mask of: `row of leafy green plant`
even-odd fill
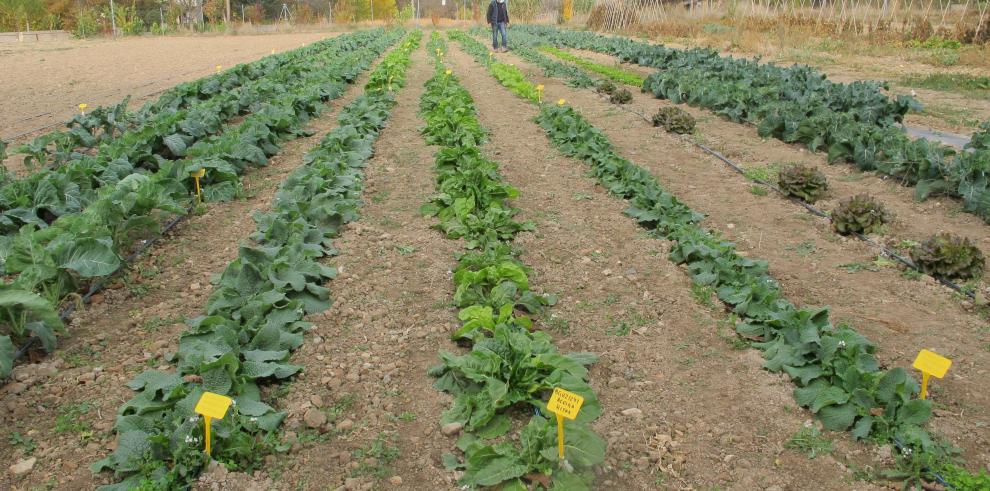
[[[950,280],[962,279],[967,280],[982,277],[985,260],[982,253],[977,246],[967,239],[949,234],[939,233],[911,248],[910,253],[915,269],[939,279]],[[841,201],[829,216],[836,232],[844,235],[882,233],[883,227],[890,217],[883,205],[866,194],[849,197]],[[789,165],[780,169],[777,185],[782,194],[811,204],[823,197],[828,188],[824,174],[812,167],[803,165]],[[653,126],[663,126],[666,130],[681,133],[691,133],[694,128],[694,119],[677,106],[662,107],[652,118]],[[540,66],[548,76],[561,77],[577,83],[571,85],[577,87],[586,86],[581,82],[587,78],[586,74],[556,69],[554,61],[535,53],[529,53],[523,56]],[[597,84],[596,92],[610,96],[610,102],[623,103],[616,96],[622,94],[608,79],[591,83]],[[976,148],[985,148],[990,138],[990,122],[981,125],[981,132],[976,133],[970,145]],[[539,38],[528,34],[514,37],[517,46],[522,45],[531,52],[530,46],[539,46]],[[622,69],[602,66],[586,61],[576,65],[599,74],[602,70],[593,70],[589,65],[626,74]],[[583,60],[564,51],[565,55],[560,59]],[[773,186],[770,182],[758,181]],[[624,96],[631,98],[627,91]]]
[[[301,48],[265,57],[250,63],[240,64],[223,71],[191,81],[181,83],[162,92],[156,100],[148,102],[135,111],[128,111],[130,95],[115,105],[97,107],[80,111],[64,124],[65,129],[56,130],[33,139],[30,143],[16,147],[14,154],[23,153],[28,157],[25,163],[29,171],[42,170],[51,165],[57,165],[82,158],[85,152],[115,140],[130,131],[136,131],[153,123],[165,113],[189,108],[257,80],[264,78],[272,80],[272,75],[287,65],[299,64],[336,46],[331,40],[324,40]],[[7,157],[0,153],[1,161]]]
[[[813,151],[826,151],[829,162],[846,161],[865,171],[876,171],[896,178],[906,185],[915,186],[915,198],[922,200],[934,195],[948,195],[961,199],[965,210],[990,221],[990,151],[969,145],[970,151],[958,152],[952,147],[924,139],[912,139],[897,125],[909,109],[921,109],[914,100],[901,95],[893,101],[881,92],[886,86],[874,82],[834,83],[807,66],[781,67],[752,60],[719,56],[715,51],[705,49],[677,50],[619,37],[558,29],[550,26],[521,26],[521,30],[536,35],[551,45],[594,50],[616,56],[623,60],[660,69],[642,83],[642,90],[658,97],[709,109],[731,121],[754,123],[762,137],[772,136],[788,143],[801,143]]]
[[[441,416],[441,424],[461,426],[463,432],[456,443],[464,459],[446,453],[443,461],[448,468],[463,470],[459,484],[470,488],[500,485],[500,489],[588,489],[594,477],[592,467],[604,461],[605,443],[589,426],[603,412],[588,379],[587,366],[598,360],[592,353],[559,353],[548,334],[534,329],[532,317],[556,301],[553,297],[532,291],[527,269],[510,243],[518,232],[534,229],[532,223],[513,220],[518,211],[507,202],[519,192],[503,180],[496,163],[486,158],[480,146],[486,142],[486,133],[478,121],[472,98],[437,54],[435,71],[421,100],[421,113],[427,124],[422,131],[427,143],[441,147],[436,154],[437,192],[422,210],[440,220],[436,227],[451,239],[464,239],[467,251],[459,255],[453,277],[455,288],[454,299],[462,325],[451,338],[471,348],[464,354],[441,353],[441,364],[429,369],[437,388],[454,396],[453,405]],[[555,420],[545,405],[548,396],[556,386],[580,394],[586,399],[577,420],[567,422],[564,461],[558,458]],[[430,53],[444,53],[447,45],[437,32],[428,45]],[[529,417],[524,425],[513,420]],[[531,91],[522,91],[523,97],[530,97]]]
[[[617,82],[638,87],[642,86],[644,79],[636,74],[597,63],[595,63],[552,46],[543,45],[539,47],[540,50],[550,54],[562,60],[572,63],[590,71],[606,77]]]
[[[255,214],[256,231],[223,272],[202,316],[188,320],[189,330],[181,335],[173,361],[176,371],[148,370],[127,384],[138,393],[120,408],[114,427],[119,436],[115,452],[91,466],[93,472],[110,471],[121,481],[104,489],[186,489],[211,459],[203,453],[203,422],[192,410],[205,390],[231,397],[236,402],[224,419],[213,422],[212,457],[231,470],[250,472],[260,467],[266,454],[286,451],[290,442],[282,443],[276,431],[286,414],[271,407],[273,386],[304,369],[289,362],[290,353],[303,343],[303,333],[312,325],[303,318],[330,308],[331,299],[324,283],[336,276],[336,270],[323,262],[336,253],[331,243],[343,225],[358,218],[364,165],[374,152],[373,145],[395,105],[394,91],[403,86],[412,51],[417,47],[422,34],[417,31],[407,35],[400,46],[385,56],[366,84],[364,93],[342,109],[335,129],[328,133],[279,187],[270,212]]]
[[[311,65],[304,85],[292,86],[290,92],[281,93],[259,105],[256,111],[219,135],[207,138],[194,145],[181,160],[163,161],[155,173],[133,173],[100,190],[98,197],[82,212],[62,216],[43,229],[29,223],[12,236],[0,241],[0,271],[5,277],[0,286],[0,326],[0,376],[9,373],[16,354],[14,346],[33,334],[47,352],[55,348],[57,333],[64,329],[56,310],[63,299],[73,295],[91,283],[111,276],[124,265],[123,257],[134,248],[160,233],[160,226],[169,217],[186,213],[195,199],[191,173],[202,169],[206,195],[229,200],[240,193],[240,177],[250,166],[263,166],[279,149],[279,142],[305,134],[304,123],[323,108],[328,101],[341,95],[347,85],[402,35],[398,30],[339,36],[342,48],[336,61]],[[355,44],[355,38],[368,41]]]
[[[260,60],[257,65],[243,65],[225,74],[196,83],[186,84],[186,88],[167,93],[155,103],[134,113],[124,114],[125,102],[109,111],[97,110],[74,119],[86,124],[66,133],[56,132],[19,147],[16,151],[27,154],[24,164],[43,168],[21,179],[7,173],[0,175],[0,231],[7,237],[26,225],[44,228],[60,217],[80,212],[100,197],[101,189],[116,185],[128,175],[153,173],[184,159],[202,159],[204,147],[216,136],[229,131],[238,125],[224,126],[239,116],[261,112],[281,95],[304,90],[333,92],[335,81],[325,77],[322,68],[330,63],[340,66],[337,79],[352,80],[361,71],[362,49],[381,37],[382,32],[367,32],[322,42],[315,48],[305,48]],[[230,196],[229,188],[208,190],[207,198],[215,200]],[[81,151],[78,140],[85,135],[91,136],[84,144],[95,147],[92,152]],[[99,124],[102,129],[89,127]]]
[[[946,469],[966,474],[964,469],[953,464],[959,450],[933,436],[924,428],[932,413],[931,401],[918,399],[919,385],[903,368],[882,369],[875,356],[876,346],[846,324],[832,325],[827,308],[798,308],[783,297],[779,284],[768,273],[767,262],[738,255],[734,244],[699,226],[704,215],[693,210],[663,188],[649,172],[620,156],[605,135],[582,117],[580,113],[561,100],[556,104],[541,104],[536,121],[562,153],[587,163],[598,182],[612,193],[629,201],[626,213],[655,236],[672,242],[669,259],[684,266],[695,284],[713,290],[739,320],[736,331],[764,353],[766,370],[786,373],[798,387],[793,393],[798,403],[819,417],[825,428],[836,431],[850,430],[855,439],[867,439],[885,444],[894,442],[903,450],[897,454],[898,476],[911,484]],[[462,33],[451,33],[480,64],[491,64],[483,44]],[[984,486],[990,483],[990,477],[976,476]]]

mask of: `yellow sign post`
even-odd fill
[[[920,395],[920,399],[926,399],[927,395],[927,389],[930,376],[934,376],[939,379],[943,378],[952,364],[951,360],[926,349],[921,349],[912,366],[922,372],[922,383]]]
[[[545,88],[543,84],[536,85],[536,89],[538,93],[538,102],[542,104],[542,96],[544,88]]]
[[[205,177],[205,169],[200,169],[191,173],[190,172],[190,176],[194,178],[195,183],[195,187],[197,199],[200,203],[202,200],[201,195],[200,178]]]
[[[82,116],[85,116],[85,111],[88,106],[86,103],[82,103],[78,104],[78,107]]]
[[[222,70],[222,65],[216,65],[216,72],[219,74]]]
[[[559,458],[563,461],[565,457],[564,448],[564,418],[574,420],[579,412],[584,400],[582,396],[557,387],[554,390],[547,404],[547,409],[556,414]]]
[[[195,412],[203,416],[205,425],[204,428],[205,452],[209,455],[211,452],[211,423],[212,419],[222,419],[233,402],[231,398],[211,392],[204,392],[195,407]]]

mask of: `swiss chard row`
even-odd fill
[[[343,58],[350,66],[331,64],[313,68],[314,73],[323,73],[322,77],[307,77],[307,83],[262,104],[239,124],[228,128],[222,135],[205,139],[189,149],[189,155],[182,160],[164,161],[154,174],[134,173],[101,190],[98,197],[83,212],[62,216],[45,229],[26,224],[13,236],[0,238],[0,273],[8,277],[0,285],[0,325],[4,330],[0,336],[0,376],[9,373],[15,353],[13,346],[30,335],[38,336],[45,351],[55,348],[56,335],[63,327],[54,311],[64,296],[74,293],[87,284],[114,274],[123,264],[123,256],[141,241],[157,235],[166,216],[185,213],[194,197],[190,188],[190,173],[202,170],[206,197],[229,199],[240,191],[240,175],[250,166],[263,166],[279,149],[278,142],[304,134],[303,123],[319,112],[327,101],[342,94],[345,84],[339,73],[365,69],[402,34],[397,31],[382,32],[353,58]]]
[[[83,152],[66,135],[50,134],[17,148],[18,152],[27,154],[25,166],[42,165],[42,169],[20,179],[8,174],[0,175],[0,232],[8,236],[26,224],[44,228],[59,217],[79,212],[99,197],[101,188],[114,185],[130,174],[155,172],[170,162],[197,157],[201,146],[211,138],[229,130],[223,124],[240,115],[264,110],[267,103],[283,94],[324,83],[324,91],[333,91],[336,84],[353,80],[363,69],[362,60],[367,58],[367,50],[375,50],[382,31],[344,35],[321,45],[309,58],[300,58],[293,53],[278,55],[294,61],[285,63],[261,62],[263,66],[274,65],[264,76],[222,92],[209,91],[210,97],[190,105],[179,104],[177,99],[154,112],[143,112],[132,114],[127,125],[121,123],[123,132],[116,137],[98,141],[94,135],[95,153]],[[218,90],[227,86],[218,82],[195,84],[203,88],[213,86]],[[325,69],[328,64],[339,66],[332,77],[328,77]],[[76,133],[89,134],[87,130],[79,129]],[[97,117],[99,110],[86,116]]]
[[[892,102],[878,90],[882,87],[869,81],[845,85],[827,81],[824,76],[805,66],[783,67],[721,56],[709,50],[680,51],[618,37],[608,37],[592,33],[561,30],[550,27],[527,26],[522,29],[552,44],[591,49],[618,56],[624,60],[661,69],[642,83],[642,90],[658,97],[709,109],[732,121],[754,123],[762,137],[772,136],[788,143],[801,143],[813,151],[826,151],[830,162],[847,161],[866,171],[875,171],[895,177],[907,185],[916,186],[915,197],[921,200],[933,195],[947,195],[962,199],[965,210],[990,222],[990,149],[974,146],[972,151],[958,153],[951,147],[925,139],[912,139],[892,123],[900,121],[908,109],[920,107],[913,101],[901,96]],[[974,141],[982,134],[977,131]]]
[[[248,473],[260,467],[266,454],[287,450],[289,443],[281,443],[276,431],[285,415],[263,401],[263,386],[289,378],[304,368],[289,363],[290,353],[303,343],[303,333],[311,326],[303,317],[328,309],[331,301],[324,283],[336,276],[336,270],[322,261],[336,253],[331,243],[345,223],[357,219],[362,187],[362,170],[373,153],[373,146],[394,105],[394,90],[403,85],[411,51],[417,47],[421,34],[415,31],[381,61],[366,86],[364,94],[343,108],[336,127],[304,158],[304,163],[281,184],[270,212],[256,214],[257,229],[250,244],[241,245],[238,257],[228,265],[206,305],[206,314],[188,321],[189,330],[180,337],[178,350],[174,357],[175,371],[146,370],[127,385],[138,393],[120,408],[114,428],[119,437],[115,452],[91,466],[93,472],[110,471],[122,481],[105,489],[186,489],[211,459],[203,453],[203,425],[193,409],[204,390],[228,396],[236,401],[226,417],[213,423],[212,457],[230,469]]]
[[[703,215],[691,209],[662,187],[649,172],[620,156],[604,134],[585,120],[577,111],[561,102],[556,105],[542,104],[536,120],[561,152],[589,164],[593,176],[609,191],[628,200],[627,214],[658,237],[662,237],[674,243],[668,258],[684,266],[695,284],[712,288],[738,319],[737,332],[763,351],[766,370],[785,372],[798,387],[793,393],[797,402],[817,415],[828,430],[849,430],[855,438],[899,445],[904,450],[896,456],[901,466],[914,472],[909,478],[927,477],[944,468],[965,472],[949,463],[957,450],[935,438],[924,428],[932,413],[931,401],[916,398],[920,386],[903,368],[882,369],[875,356],[876,346],[846,324],[832,325],[827,308],[798,308],[783,297],[779,284],[768,273],[768,263],[737,254],[734,244],[700,227]],[[480,56],[479,42],[463,34],[453,34],[480,63],[489,64],[488,56]]]
[[[450,453],[443,457],[448,468],[464,470],[459,484],[473,488],[499,485],[503,489],[543,489],[551,483],[555,489],[587,489],[593,477],[592,467],[604,461],[605,443],[589,426],[603,411],[587,379],[587,366],[598,360],[592,353],[559,353],[546,333],[533,330],[532,316],[554,302],[554,298],[531,291],[527,267],[519,260],[510,243],[518,232],[533,229],[532,223],[513,220],[517,211],[506,202],[519,192],[503,181],[496,163],[486,158],[480,148],[487,136],[477,119],[473,100],[438,55],[435,74],[428,82],[420,106],[426,124],[423,133],[428,143],[441,146],[436,155],[437,193],[422,209],[441,220],[437,228],[451,238],[464,238],[468,251],[458,256],[458,265],[454,273],[454,304],[461,309],[458,316],[463,323],[451,338],[471,346],[466,354],[441,353],[441,364],[429,369],[437,388],[454,396],[453,406],[443,413],[440,423],[464,429],[456,444],[463,453],[463,461]],[[586,400],[577,420],[567,423],[565,461],[559,460],[554,420],[546,407],[546,399],[556,386],[582,395]],[[444,52],[447,46],[436,32],[429,45],[430,52]],[[530,418],[512,438],[512,414]]]

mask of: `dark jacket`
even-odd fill
[[[486,17],[488,24],[509,23],[509,18],[506,5],[506,2],[500,3],[496,1],[492,1],[489,6]]]

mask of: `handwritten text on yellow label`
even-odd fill
[[[584,401],[583,397],[577,394],[565,390],[558,387],[554,389],[547,405],[548,410],[556,414],[571,420],[575,419]]]

